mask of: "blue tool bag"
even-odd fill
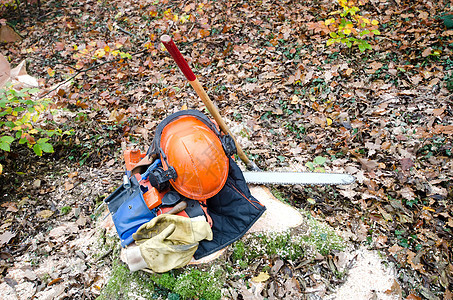
[[[121,246],[125,247],[133,242],[132,234],[135,233],[140,226],[154,218],[156,214],[155,210],[150,210],[145,203],[140,185],[134,175],[130,179],[130,187],[124,184],[115,190],[112,194],[107,197],[104,201],[108,206],[110,212],[118,234],[121,240]]]

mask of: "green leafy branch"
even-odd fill
[[[335,17],[325,20],[325,24],[329,30],[329,38],[326,44],[328,46],[338,43],[345,44],[349,49],[356,44],[362,53],[368,49],[372,50],[371,46],[366,39],[367,37],[371,37],[375,35],[380,35],[378,28],[379,21],[375,20],[371,20],[361,16],[357,13],[361,10],[354,5],[354,1],[338,0],[338,1],[343,10],[338,10],[328,14]]]
[[[33,95],[38,93],[40,89],[34,88],[24,88],[16,91],[10,83],[4,87],[0,89],[0,128],[3,133],[0,137],[0,149],[7,152],[11,152],[11,146],[15,141],[20,145],[25,144],[34,151],[36,155],[40,156],[44,153],[54,153],[53,147],[48,141],[53,135],[71,134],[70,130],[64,132],[60,129],[45,129],[36,125],[41,119],[42,114],[50,109],[50,99],[43,98],[39,98]],[[45,135],[48,137],[41,137]]]

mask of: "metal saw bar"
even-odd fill
[[[247,183],[264,184],[277,184],[286,185],[290,184],[313,185],[346,185],[351,184],[355,181],[355,177],[349,174],[333,173],[300,172],[243,172],[244,177]]]

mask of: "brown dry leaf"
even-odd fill
[[[5,231],[4,233],[0,234],[0,247],[4,245],[2,244],[7,244],[10,240],[16,236],[17,235],[9,231]]]
[[[354,199],[354,198],[358,193],[351,188],[349,189],[344,189],[344,190],[342,189],[339,191],[341,195],[349,199]]]
[[[385,247],[388,239],[388,237],[383,235],[381,235],[377,237],[376,242],[376,247],[381,248]]]
[[[411,84],[412,83],[414,85],[418,85],[423,79],[423,77],[419,75],[414,75],[416,76],[410,77]]]
[[[64,185],[65,191],[68,191],[74,188],[74,184],[68,181],[66,181]]]
[[[254,277],[250,280],[257,283],[262,282],[263,282],[267,281],[270,277],[270,275],[266,272],[261,272],[258,274],[259,275]]]
[[[432,112],[434,116],[441,116],[444,112],[446,108],[447,107],[443,107],[441,108],[435,109],[434,108]]]
[[[452,300],[453,298],[453,293],[448,289],[447,288],[444,294],[444,300]],[[421,298],[417,299],[413,299],[416,300],[421,300]]]
[[[453,219],[449,218],[447,223],[446,223],[449,227],[453,228]]]
[[[386,221],[393,221],[393,218],[391,214],[387,212],[379,205],[378,208],[379,211],[383,217]]]
[[[11,69],[9,63],[4,56],[0,52],[0,88],[4,86],[7,82],[11,81],[14,85],[14,89],[18,90],[23,87],[38,87],[39,85],[37,79],[27,74],[25,60],[24,60],[18,65],[15,68]]]
[[[13,202],[6,202],[1,205],[1,207],[5,207],[8,209],[5,211],[15,212],[19,211],[18,210],[15,203]]]
[[[421,262],[419,260],[416,256],[416,253],[413,252],[409,250],[407,252],[407,262],[411,265],[413,269],[418,270],[423,270],[423,265],[419,263]],[[415,263],[414,261],[415,258]]]
[[[345,72],[346,76],[350,77],[349,76],[354,72],[354,69],[350,68],[348,68]]]
[[[37,216],[41,218],[46,219],[52,216],[54,212],[50,210],[43,210],[39,212],[38,211]]]
[[[411,169],[414,165],[414,163],[412,159],[410,158],[404,158],[400,160],[400,165],[401,163],[402,170],[406,171]]]
[[[53,280],[48,283],[48,287],[49,286],[53,285],[63,280],[63,278],[57,278]]]
[[[398,245],[399,244],[394,244],[392,247],[388,248],[389,253],[391,253],[393,255],[397,254],[400,251],[404,249],[404,248]]]
[[[123,121],[127,118],[127,115],[125,114],[123,109],[120,109],[119,111],[116,109],[114,109],[111,113],[109,117],[109,120],[112,121],[119,123],[120,123]],[[164,106],[164,104],[161,105]]]
[[[426,57],[430,55],[432,53],[432,49],[431,47],[427,47],[422,53],[422,57]]]
[[[416,198],[416,196],[414,192],[410,187],[407,186],[402,189],[401,189],[399,193],[400,193],[403,198],[408,200],[412,200]]]
[[[300,98],[296,95],[293,95],[291,98],[291,104],[298,104],[300,102]]]
[[[421,300],[422,298],[417,296],[413,294],[409,294],[406,298],[406,300]]]
[[[78,172],[76,171],[74,172],[72,172],[68,174],[69,179],[70,178],[73,178],[77,176],[78,176]]]
[[[290,278],[289,278],[285,281],[284,285],[287,292],[286,295],[286,297],[292,296],[293,299],[295,299],[295,296],[302,296],[300,295],[301,291],[300,286],[298,280],[294,277]]]
[[[366,171],[371,171],[375,169],[378,165],[377,161],[373,160],[364,159],[360,158],[358,158],[358,160],[361,164],[363,169],[368,170]]]
[[[397,299],[401,299],[402,297],[402,289],[398,282],[395,279],[390,289],[385,291],[385,294],[393,296],[397,298]]]
[[[370,74],[374,74],[376,71],[382,67],[383,67],[383,64],[379,62],[375,61],[369,64],[370,68],[371,69],[367,69],[366,72]]]
[[[441,125],[435,125],[434,128],[433,133],[438,134],[442,134],[453,135],[453,125],[445,125],[447,126]]]
[[[20,41],[21,39],[20,35],[17,34],[11,27],[7,25],[4,25],[0,27],[0,42],[4,42],[7,43]]]
[[[0,88],[4,86],[7,81],[9,81],[10,77],[10,71],[11,73],[10,65],[6,58],[0,53]]]

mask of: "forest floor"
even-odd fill
[[[453,10],[451,1],[368,0],[361,5],[359,14],[378,21],[379,35],[365,36],[372,48],[365,51],[336,44],[326,46],[330,29],[324,24],[340,6],[332,1],[170,1],[166,0],[108,1],[50,1],[21,4],[20,10],[0,6],[0,15],[21,37],[19,41],[0,44],[0,51],[13,67],[26,60],[28,74],[38,79],[41,96],[50,97],[57,112],[47,115],[45,126],[58,126],[73,133],[53,138],[54,153],[38,157],[29,149],[17,145],[0,156],[3,171],[0,177],[0,264],[2,297],[35,298],[97,298],[107,286],[112,273],[119,272],[118,249],[114,236],[99,226],[104,217],[98,208],[104,198],[121,184],[123,169],[122,149],[133,146],[145,150],[158,123],[166,116],[183,108],[205,110],[202,104],[159,41],[161,34],[171,35],[251,159],[263,170],[348,172],[358,180],[351,186],[272,186],[273,193],[341,233],[352,248],[377,251],[388,266],[395,270],[395,281],[386,296],[408,299],[451,299],[453,287],[453,183],[452,137],[453,133],[453,31],[442,18]],[[340,252],[336,251],[310,259],[257,258],[233,277],[245,285],[266,266],[272,276],[264,281],[259,297],[319,299],[333,294],[348,278],[339,268]],[[254,296],[234,283],[228,285],[237,291],[231,297],[245,299]],[[162,288],[161,295],[174,299],[180,296]],[[226,260],[233,261],[238,245]],[[374,294],[372,299],[380,299],[383,295]]]

